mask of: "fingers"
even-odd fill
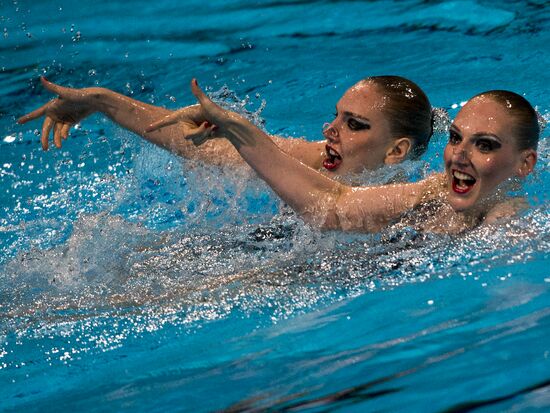
[[[67,139],[68,137],[71,126],[72,125],[68,123],[64,123],[62,128],[61,131],[61,136],[63,140]]]
[[[203,122],[200,126],[195,129],[186,136],[186,139],[191,140],[196,147],[202,144],[206,141],[215,137],[214,132],[219,128],[215,125],[211,125],[207,122]]]
[[[39,108],[29,113],[24,115],[17,120],[17,124],[23,124],[27,122],[38,118],[44,116],[48,107],[52,101],[50,101]],[[40,79],[42,84],[45,88],[53,93],[58,95],[61,97],[70,95],[71,89],[66,88],[62,87],[50,82],[46,78],[42,77]]]
[[[49,117],[46,117],[43,124],[42,129],[41,138],[41,142],[43,150],[48,150],[48,140],[50,132],[55,123],[54,120]]]
[[[205,136],[208,129],[210,125],[208,122],[204,122],[199,125],[199,127],[193,129],[184,137],[188,140],[191,140],[196,145],[198,144],[195,142],[201,141],[203,136]]]
[[[198,100],[202,110],[204,117],[212,123],[217,125],[224,129],[228,126],[228,122],[234,117],[231,113],[221,107],[210,99],[202,90],[198,85],[196,79],[191,80],[191,86],[192,92]]]
[[[151,132],[160,129],[160,128],[172,125],[182,121],[189,123],[194,123],[199,124],[203,120],[200,114],[200,105],[193,105],[191,106],[184,107],[163,117],[163,118],[150,124],[145,130],[145,132]]]
[[[53,93],[58,95],[61,99],[65,98],[68,99],[75,99],[79,97],[80,93],[77,89],[73,89],[60,86],[49,81],[44,77],[40,78],[42,84],[44,88]],[[50,104],[57,101],[56,98],[37,109],[21,117],[17,121],[17,123],[22,124],[40,117],[44,116]]]
[[[46,89],[54,94],[57,94],[59,97],[64,98],[70,97],[74,95],[76,91],[75,89],[67,88],[53,83],[49,81],[44,77],[42,76],[40,79],[43,86]]]
[[[52,102],[50,101],[39,108],[29,113],[24,115],[17,120],[17,124],[22,124],[40,117],[44,116],[49,104]],[[58,86],[48,81],[43,77],[41,77],[41,82],[46,89],[54,93],[59,94],[57,90]]]
[[[155,131],[167,126],[173,125],[182,120],[187,120],[192,119],[197,116],[197,113],[200,113],[197,108],[192,110],[188,107],[183,108],[166,116],[162,119],[151,123],[145,130],[147,133]],[[194,95],[195,95],[202,107],[207,106],[207,111],[213,112],[217,109],[222,110],[210,100],[199,87],[196,79],[193,79],[191,83],[191,88]]]
[[[57,122],[50,117],[46,117],[42,129],[41,142],[43,150],[48,150],[49,144],[49,136],[53,127],[54,141],[54,145],[58,148],[62,148],[62,140],[67,139],[71,126],[71,124],[67,123]]]
[[[209,106],[209,104],[213,103],[206,95],[199,86],[197,81],[194,77],[191,82],[191,89],[193,94],[197,99],[201,105],[202,106]]]
[[[145,130],[146,132],[150,132],[155,131],[163,127],[169,126],[174,124],[178,122],[179,118],[178,115],[180,111],[177,111],[173,113],[158,121],[151,123]]]
[[[54,144],[57,148],[61,148],[62,135],[61,137],[61,135],[64,124],[57,122],[54,127]]]
[[[31,120],[44,116],[48,103],[39,108],[25,115],[24,115],[17,120],[17,123],[22,124],[23,124]]]

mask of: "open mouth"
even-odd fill
[[[334,149],[330,146],[326,144],[326,153],[327,155],[323,162],[323,167],[328,170],[334,170],[338,168],[342,161],[342,158],[340,154]]]
[[[464,194],[470,191],[474,186],[476,182],[476,179],[470,175],[460,171],[456,170],[452,170],[452,187],[453,191],[460,194]]]

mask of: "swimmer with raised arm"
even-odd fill
[[[211,137],[223,136],[231,142],[243,158],[274,190],[286,202],[306,220],[322,228],[375,232],[407,215],[408,211],[425,209],[426,216],[416,223],[419,229],[441,232],[456,233],[483,223],[489,223],[518,211],[517,203],[505,196],[507,182],[516,178],[524,178],[532,172],[537,159],[537,148],[540,131],[536,112],[523,97],[508,91],[490,91],[482,93],[470,99],[457,115],[451,127],[449,141],[444,152],[445,172],[414,183],[364,187],[351,187],[330,179],[286,154],[261,130],[239,115],[221,108],[210,100],[197,85],[196,81],[192,81],[191,87],[201,106],[206,119],[218,128],[210,131]]]
[[[432,110],[428,99],[422,90],[410,80],[397,76],[374,76],[363,80],[348,89],[337,104],[335,120],[325,126],[323,133],[325,140],[312,142],[301,139],[269,136],[283,152],[329,177],[336,177],[359,173],[366,169],[375,169],[385,164],[396,164],[406,159],[420,156],[426,148],[432,133]],[[211,134],[213,126],[208,124],[200,106],[196,105],[173,111],[141,102],[104,88],[97,87],[78,89],[63,87],[41,78],[42,87],[59,96],[34,111],[21,117],[17,122],[22,123],[44,117],[41,136],[43,150],[48,150],[50,134],[56,147],[60,148],[63,140],[68,137],[71,127],[93,113],[102,113],[118,124],[151,142],[180,156],[222,166],[226,165],[245,164],[228,140],[209,140],[198,148],[184,137],[200,142]]]

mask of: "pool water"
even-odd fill
[[[72,87],[102,85],[143,101],[172,108],[194,103],[187,84],[193,76],[216,98],[251,117],[272,134],[320,139],[322,123],[331,120],[335,103],[346,88],[367,75],[396,74],[413,79],[426,91],[434,106],[447,108],[452,117],[469,97],[486,89],[509,89],[525,95],[548,121],[550,10],[545,1],[265,1],[157,2],[27,1],[0,1],[0,324],[0,411],[382,411],[487,412],[548,411],[550,403],[549,155],[548,130],[543,132],[536,171],[518,192],[528,198],[530,209],[502,227],[477,229],[455,237],[391,228],[372,235],[319,232],[303,224],[249,169],[215,168],[175,157],[96,115],[81,123],[60,150],[41,151],[38,121],[19,127],[15,119],[51,98],[39,85],[39,75]],[[422,160],[362,175],[365,182],[378,183],[403,174],[414,180],[441,169],[446,135],[438,132]]]

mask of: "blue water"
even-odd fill
[[[321,233],[302,224],[250,170],[220,169],[176,158],[96,115],[82,123],[60,150],[41,151],[38,122],[17,127],[15,119],[51,98],[38,84],[39,75],[72,87],[101,85],[150,103],[175,108],[194,102],[187,86],[193,76],[214,95],[257,119],[270,133],[319,139],[322,123],[331,119],[336,101],[346,88],[367,75],[398,74],[415,80],[427,92],[434,106],[445,107],[454,115],[464,100],[485,89],[504,88],[524,94],[548,120],[550,10],[544,1],[373,1],[217,1],[41,2],[0,0],[0,373],[0,411],[420,411],[550,411],[550,384],[549,159],[548,139],[541,140],[537,169],[523,187],[531,208],[506,225],[455,236],[422,234],[390,228],[376,235]],[[440,169],[445,136],[438,134],[423,160],[364,175],[365,182],[383,182],[396,173],[415,179]]]

